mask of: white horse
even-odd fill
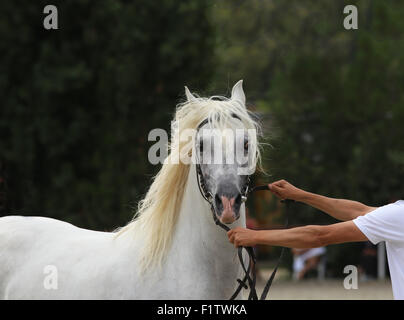
[[[204,155],[202,136],[198,132],[192,137],[196,143],[187,143],[178,138],[185,129],[195,129],[207,118],[204,128],[214,128],[224,133],[238,128],[259,129],[245,107],[245,98],[241,80],[233,87],[231,99],[214,97],[208,98],[194,97],[186,87],[187,101],[177,108],[173,135],[168,158],[155,178],[133,221],[115,232],[100,232],[79,228],[65,222],[43,217],[8,216],[0,218],[0,298],[5,299],[229,299],[237,286],[236,279],[242,276],[236,250],[228,241],[226,232],[215,224],[210,206],[201,195],[198,185],[195,163],[175,163],[169,159],[180,150],[182,155],[194,152],[200,156]],[[201,166],[203,178],[209,191],[213,196],[214,213],[218,219],[230,227],[245,226],[245,206],[239,199],[247,177],[237,172],[241,165],[236,161],[235,164],[205,164]],[[256,134],[245,138],[246,153],[253,159],[254,167],[259,157],[258,144]],[[225,154],[231,152],[221,145]],[[218,151],[219,146],[213,145],[214,152]]]

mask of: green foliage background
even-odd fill
[[[271,176],[259,178],[264,181],[284,178],[305,189],[329,196],[355,199],[371,205],[381,205],[403,197],[404,165],[404,40],[404,3],[398,1],[364,0],[359,1],[269,0],[173,1],[76,0],[55,2],[59,10],[59,31],[45,31],[42,25],[44,1],[7,1],[0,4],[0,214],[44,215],[68,221],[80,226],[100,230],[111,230],[129,220],[132,215],[131,207],[142,197],[156,168],[147,162],[148,131],[158,127],[167,129],[176,104],[182,99],[184,83],[201,94],[227,94],[235,81],[244,79],[248,103],[261,114],[267,140],[273,147],[266,148],[264,166]],[[361,247],[358,243],[328,247],[328,264],[331,275],[340,275],[344,265],[357,263]],[[291,225],[336,223],[333,219],[309,207],[296,205],[291,213]],[[250,213],[263,223],[282,223],[283,216],[272,219],[270,213],[280,208],[275,203],[266,200],[258,206],[250,203]],[[359,8],[359,29],[348,31],[343,28],[343,7],[353,3]]]
[[[55,2],[59,13],[59,31],[47,31],[42,27],[44,1],[8,1],[0,3],[0,50],[1,54],[0,93],[2,97],[0,119],[0,160],[4,177],[3,190],[4,205],[2,213],[47,215],[90,228],[110,230],[126,223],[133,214],[131,208],[146,190],[151,176],[158,168],[152,167],[147,161],[148,133],[153,128],[169,129],[172,114],[183,92],[185,82],[196,87],[205,87],[213,69],[213,55],[212,28],[207,19],[207,4],[203,1],[178,2],[173,0],[153,1],[80,0]]]
[[[218,49],[221,78],[244,78],[250,100],[264,115],[267,136],[273,148],[266,148],[266,168],[272,175],[270,180],[285,179],[304,189],[329,196],[355,199],[370,205],[380,206],[404,197],[404,158],[404,94],[402,89],[404,82],[404,19],[404,2],[370,1],[258,1],[223,1],[216,12],[217,24],[222,25],[221,44]],[[344,265],[359,263],[361,244],[346,244],[328,247],[328,266],[331,274],[341,276]],[[291,207],[290,218],[291,225],[336,223],[334,219],[307,206],[297,205]],[[359,12],[359,30],[348,31],[343,28],[343,7],[348,4],[356,4]],[[267,202],[265,213],[273,211],[273,205]],[[250,211],[263,220],[262,212]],[[282,222],[282,218],[274,221]]]

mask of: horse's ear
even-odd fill
[[[195,95],[194,97],[186,85],[185,87],[185,94],[188,102],[196,100]]]
[[[245,106],[246,98],[243,90],[242,83],[243,85],[243,80],[240,80],[233,86],[232,91],[231,98],[232,100],[236,100],[240,102]]]

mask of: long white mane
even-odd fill
[[[124,234],[142,241],[140,264],[140,271],[142,272],[154,266],[160,266],[172,242],[172,238],[178,218],[189,172],[190,165],[179,162],[171,161],[173,155],[180,151],[181,154],[191,154],[193,147],[191,143],[179,139],[183,130],[195,129],[204,119],[208,119],[213,128],[232,128],[235,123],[234,114],[241,120],[246,129],[254,129],[260,134],[260,128],[257,122],[252,118],[250,113],[241,101],[215,96],[208,98],[195,98],[177,106],[173,124],[169,154],[161,169],[155,177],[144,199],[139,203],[137,211],[131,222],[117,232],[117,237]],[[249,145],[255,146],[254,160],[256,165],[260,158],[260,149],[255,135],[255,141],[250,141]]]

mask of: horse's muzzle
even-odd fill
[[[218,218],[220,222],[226,224],[230,224],[234,222],[239,218],[240,214],[239,212],[242,198],[241,193],[234,197],[230,197],[223,195],[215,194],[215,201],[216,213]]]

